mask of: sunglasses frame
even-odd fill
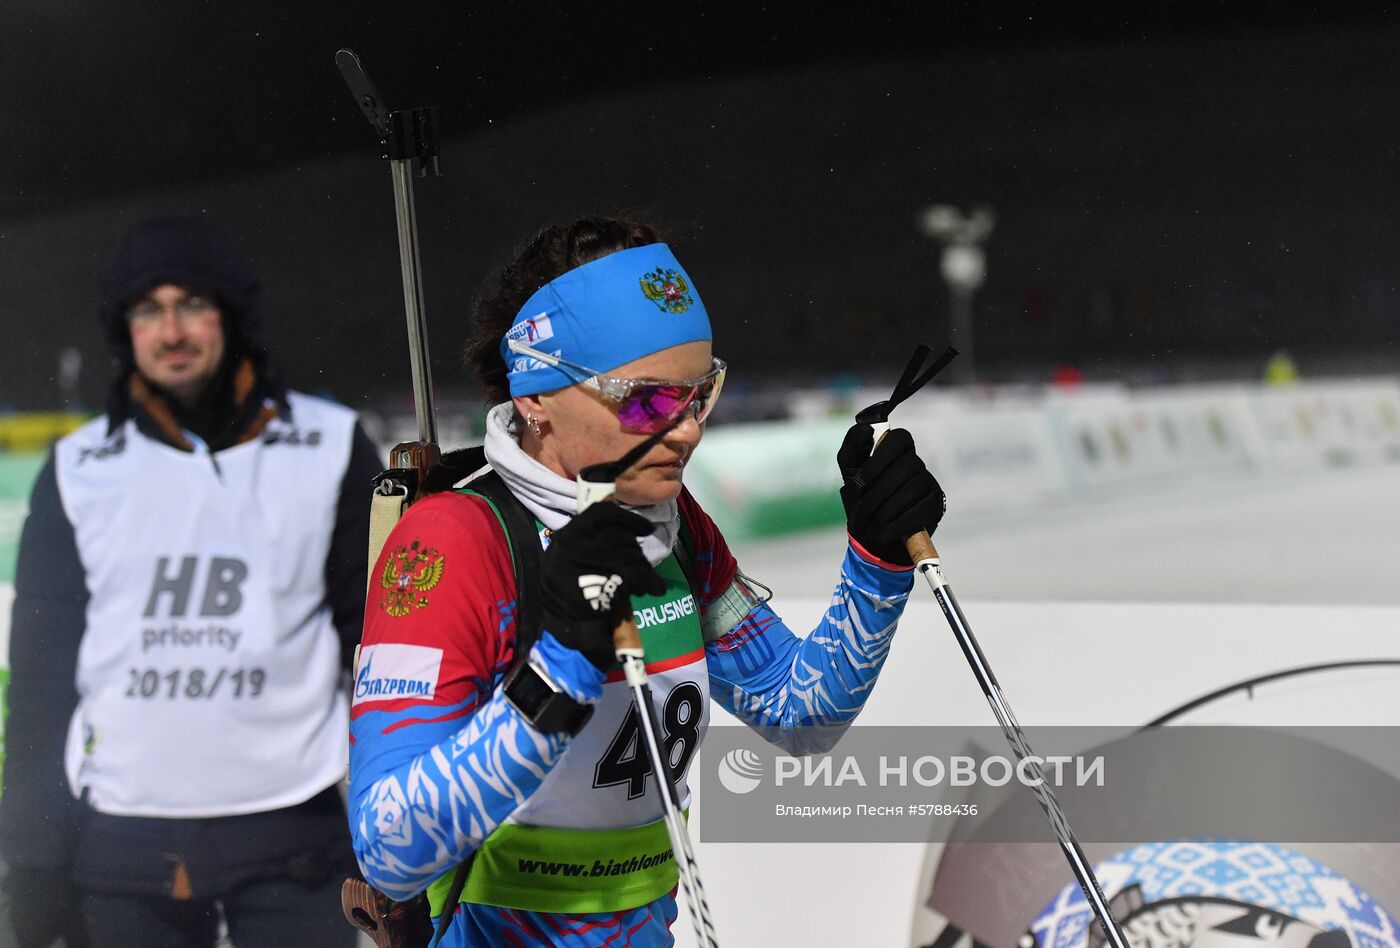
[[[636,388],[645,386],[660,387],[673,386],[698,388],[708,381],[715,380],[716,384],[706,404],[703,417],[697,416],[697,423],[703,423],[712,410],[727,371],[727,362],[712,355],[712,369],[705,375],[693,380],[623,379],[607,375],[537,349],[517,339],[509,339],[507,345],[512,352],[534,358],[552,367],[566,371],[570,370],[582,376],[577,383],[593,389],[620,407]],[[682,413],[693,404],[695,395],[682,409]]]

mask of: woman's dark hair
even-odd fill
[[[654,226],[635,219],[590,217],[565,225],[552,225],[540,231],[517,252],[511,261],[487,279],[474,304],[470,337],[466,349],[466,361],[484,391],[488,407],[510,400],[506,368],[500,353],[501,339],[513,324],[522,306],[542,286],[565,272],[618,251],[660,242],[663,238]]]

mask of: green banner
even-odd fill
[[[27,512],[30,492],[46,455],[40,452],[0,453],[0,582],[12,584],[21,529]]]
[[[686,483],[727,538],[738,539],[778,535],[841,523],[845,517],[839,494],[841,480],[835,457],[849,424],[849,418],[800,422],[780,422],[724,427],[708,432],[686,469]]]

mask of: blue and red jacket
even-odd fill
[[[418,503],[398,522],[371,574],[361,655],[351,716],[350,819],[355,852],[367,880],[396,900],[410,899],[469,857],[528,803],[593,722],[576,737],[538,731],[504,698],[500,686],[514,658],[516,583],[507,536],[490,506],[480,496],[442,492]],[[692,547],[691,587],[705,632],[702,649],[710,699],[793,754],[822,748],[807,746],[819,727],[826,743],[859,713],[880,671],[913,582],[911,570],[881,562],[851,542],[826,614],[809,636],[795,636],[765,602],[751,595],[720,532],[687,491],[678,502]],[[557,913],[470,902],[458,903],[443,946],[552,944],[591,945],[667,945],[677,910],[673,890],[640,905],[604,912]],[[531,655],[576,700],[597,701],[606,677],[578,653],[559,644],[545,628]]]

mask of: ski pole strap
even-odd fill
[[[932,351],[927,345],[920,343],[916,347],[889,399],[869,406],[856,415],[856,422],[870,424],[887,421],[894,408],[921,389],[938,374],[959,354],[957,349],[950,346],[929,366],[921,373],[920,368]]]

